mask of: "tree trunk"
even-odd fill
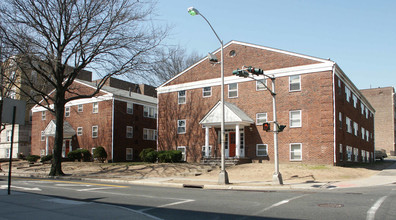
[[[65,175],[62,170],[61,165],[62,156],[63,136],[64,111],[65,103],[64,96],[64,92],[57,89],[55,96],[55,102],[54,106],[56,121],[56,128],[55,137],[54,150],[51,169],[49,175],[52,176],[61,176]]]

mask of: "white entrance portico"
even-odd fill
[[[254,120],[250,118],[247,114],[235,105],[228,102],[224,102],[225,126],[225,133],[226,138],[225,140],[226,144],[225,148],[226,157],[232,157],[239,158],[244,157],[245,153],[244,148],[241,149],[241,143],[244,144],[244,127],[249,126],[254,123]],[[209,130],[211,128],[220,128],[221,124],[221,101],[219,101],[203,118],[200,122],[205,129],[205,146],[203,147],[205,150],[204,157],[210,157],[211,155],[210,151],[211,147],[210,143]],[[219,130],[219,132],[219,138],[221,135]]]
[[[64,121],[63,131],[64,140],[62,150],[62,157],[66,157],[67,153],[71,151],[72,151],[72,143],[71,145],[72,138],[76,133],[75,131],[70,124],[66,121]],[[51,137],[55,137],[56,125],[55,120],[51,120],[47,126],[44,131],[44,135],[46,139],[46,144],[45,155],[49,155],[49,141],[48,139],[51,135]]]

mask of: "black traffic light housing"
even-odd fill
[[[259,68],[255,68],[251,66],[249,66],[248,68],[247,66],[247,71],[258,76],[261,75],[265,74],[264,73],[264,72],[263,70]]]
[[[286,125],[278,125],[278,132],[282,132],[286,127]]]
[[[270,125],[270,123],[263,123],[263,130],[267,132],[269,132],[271,130]]]
[[[233,72],[233,76],[234,75],[241,77],[247,78],[249,75],[249,73],[244,70],[236,69],[238,70],[234,70]]]

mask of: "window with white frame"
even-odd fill
[[[354,135],[357,136],[358,136],[358,123],[354,122],[353,123],[354,131]]]
[[[185,119],[183,120],[178,120],[177,123],[177,132],[178,134],[182,134],[186,133],[186,121]]]
[[[126,126],[126,138],[133,138],[133,127],[131,126]]]
[[[229,84],[228,87],[228,97],[230,98],[234,98],[238,97],[238,84],[236,83],[231,83],[233,84]]]
[[[186,147],[184,146],[178,146],[177,149],[178,150],[182,152],[182,161],[186,161]]]
[[[294,110],[289,112],[290,116],[289,115],[290,119],[290,128],[302,127],[301,122],[302,119],[301,114],[302,111],[300,110]]]
[[[93,113],[98,113],[98,102],[94,102],[93,105]]]
[[[91,154],[94,155],[94,152],[96,148],[94,147],[92,148],[91,149]]]
[[[365,116],[367,120],[368,118],[368,110],[369,109],[365,108]]]
[[[355,94],[352,94],[353,105],[356,109],[357,107],[357,98]]]
[[[365,150],[361,150],[361,152],[362,162],[366,162],[366,155]]]
[[[343,125],[342,114],[343,113],[339,112],[339,128],[342,129]]]
[[[45,156],[46,151],[43,149],[41,149],[40,152],[40,156]]]
[[[366,162],[368,163],[370,160],[370,152],[366,151]]]
[[[6,142],[11,142],[12,130],[6,130]]]
[[[350,102],[351,96],[351,90],[346,86],[345,85],[345,90],[346,98],[347,102]]]
[[[150,140],[155,141],[157,138],[157,131],[154,129],[150,129],[144,128],[143,131],[143,139],[146,140]]]
[[[41,118],[42,120],[46,120],[46,111],[42,111]]]
[[[268,150],[267,152],[268,145],[266,144],[256,144],[256,156],[268,156]]]
[[[351,125],[352,122],[350,118],[346,117],[347,132],[352,134],[352,123]]]
[[[301,91],[301,76],[299,75],[295,76],[290,76],[289,79],[289,90],[290,92],[297,91]]]
[[[362,126],[361,128],[361,134],[363,141],[365,138],[365,130]]]
[[[210,87],[204,87],[203,90],[203,97],[211,97],[212,93],[212,88]]]
[[[45,135],[44,131],[41,131],[41,140],[40,138],[41,141],[45,141]]]
[[[266,90],[267,82],[267,80],[265,79],[257,79],[256,82],[256,91],[265,90]]]
[[[352,147],[350,146],[346,146],[347,154],[347,159],[348,161],[352,161]]]
[[[8,148],[6,149],[5,150],[5,158],[9,158],[10,156],[10,149]]]
[[[302,144],[300,143],[291,143],[290,146],[290,160],[293,161],[301,161],[302,159]]]
[[[364,115],[365,106],[362,102],[361,105],[361,114]]]
[[[354,161],[357,162],[358,162],[358,158],[359,150],[358,148],[353,148],[354,154]]]
[[[339,160],[342,161],[343,161],[343,147],[341,143],[339,146]]]
[[[262,125],[262,124],[267,122],[267,113],[257,113],[256,116],[256,125]]]
[[[202,146],[202,157],[205,157],[206,155],[206,146]],[[209,148],[209,157],[211,155],[212,147],[210,144],[208,148]]]
[[[78,112],[83,112],[83,104],[78,104]]]
[[[341,81],[342,80],[338,79],[338,94],[341,95],[342,94],[342,90]]]
[[[133,148],[126,148],[126,160],[129,161],[133,160]]]
[[[133,114],[133,103],[127,103],[127,109],[126,110],[127,114]]]
[[[68,107],[65,107],[65,117],[70,117],[70,106],[66,106]]]
[[[178,104],[185,104],[186,102],[186,91],[184,90],[180,91],[178,93]]]
[[[368,143],[369,139],[369,132],[370,131],[366,130],[366,140]]]
[[[156,119],[157,117],[157,108],[148,106],[144,106],[144,110],[143,115],[145,117],[152,118]]]
[[[96,125],[94,126],[92,126],[92,138],[97,138],[98,136],[98,126]]]
[[[81,136],[83,133],[83,127],[77,127],[77,136]]]

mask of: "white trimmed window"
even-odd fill
[[[184,146],[178,146],[177,149],[178,150],[182,152],[182,161],[186,161],[186,147]]]
[[[366,162],[368,163],[370,160],[370,152],[366,151]]]
[[[260,79],[256,80],[256,91],[265,90],[266,90],[267,82],[267,80],[265,79]],[[265,86],[264,85],[262,84],[265,84]]]
[[[362,162],[366,162],[366,155],[365,150],[361,150],[361,152]]]
[[[236,83],[231,83],[233,84],[229,84],[228,87],[228,97],[231,98],[237,98],[238,96],[238,84]]]
[[[201,150],[202,157],[206,157],[206,146],[202,146],[202,152]],[[212,147],[213,146],[209,145],[209,157],[211,155]]]
[[[41,131],[41,141],[45,141],[45,136],[44,131]]]
[[[365,130],[362,126],[361,128],[361,134],[363,141],[365,138]]]
[[[352,125],[351,124],[352,122],[350,118],[346,117],[347,132],[352,134]]]
[[[350,102],[351,96],[351,90],[346,86],[345,85],[345,90],[346,98],[347,102]]]
[[[154,129],[150,129],[144,128],[143,131],[143,139],[146,140],[151,140],[155,141],[157,138],[157,131]]]
[[[358,148],[353,148],[354,156],[354,161],[357,162],[358,162],[358,158],[359,150]]]
[[[83,112],[83,104],[78,104],[78,112]]]
[[[357,136],[358,136],[358,123],[354,122],[353,123],[354,131],[354,135]]]
[[[362,102],[361,105],[361,114],[364,115],[365,106]]]
[[[352,94],[353,105],[356,109],[357,107],[357,96],[356,98],[355,94]]]
[[[301,122],[301,112],[303,111],[299,110],[292,110],[294,111],[290,111],[289,115],[290,119],[290,127],[293,128],[298,127],[302,127]]]
[[[295,76],[290,76],[289,79],[289,90],[290,92],[297,91],[301,91],[301,76],[299,75]]]
[[[300,143],[291,143],[290,146],[290,160],[293,161],[301,161],[302,159],[302,144]]]
[[[133,148],[126,148],[126,160],[129,161],[133,160]]]
[[[267,113],[257,113],[256,116],[256,125],[262,125],[262,124],[267,122]]]
[[[47,112],[43,111],[41,117],[42,120],[46,120],[46,113]]]
[[[350,146],[346,146],[347,154],[347,159],[348,161],[352,161],[352,147]]]
[[[126,138],[133,138],[133,127],[131,126],[126,126]]]
[[[266,144],[256,144],[256,156],[268,156],[268,150],[267,152],[268,145]]]
[[[368,118],[368,110],[369,109],[365,108],[365,116],[367,120]]]
[[[93,105],[93,113],[98,113],[98,102],[94,102]]]
[[[342,120],[343,122],[342,118],[342,114],[343,113],[339,112],[339,126],[341,130],[343,126]]]
[[[92,126],[92,138],[97,138],[98,136],[98,126],[96,125],[94,126]]]
[[[127,103],[127,109],[126,110],[127,114],[133,114],[133,103]]]
[[[186,121],[185,119],[183,120],[178,120],[177,123],[177,133],[180,134],[185,134],[186,132]]]
[[[339,160],[342,161],[343,161],[343,147],[341,143],[339,146]]]
[[[65,117],[70,117],[70,106],[66,106],[68,107],[65,107]]]
[[[370,131],[366,130],[366,140],[368,143],[369,139],[369,132]]]
[[[11,140],[12,130],[7,130],[6,133],[6,142],[11,142]]]
[[[185,104],[186,102],[186,91],[184,90],[180,91],[178,93],[178,104]]]
[[[212,93],[212,88],[210,87],[204,87],[203,90],[203,97],[211,97]]]
[[[157,108],[148,106],[144,106],[144,110],[143,115],[145,117],[152,118],[156,119],[157,117]]]
[[[83,127],[77,127],[77,136],[81,136],[83,133]]]

